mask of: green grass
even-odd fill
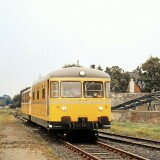
[[[132,136],[144,138],[154,139],[156,140],[160,140],[160,125],[158,124],[150,124],[140,123],[124,122],[112,122],[111,129],[106,131],[110,132],[120,134]]]
[[[112,121],[111,128],[106,130],[105,131],[114,133],[126,135],[138,137],[147,138],[151,139],[160,140],[160,125],[158,124],[154,124],[138,123],[126,122],[122,122]],[[12,113],[18,111],[11,109],[0,109],[0,126],[1,128],[2,124],[8,122],[6,121],[10,121],[11,116],[8,116]]]

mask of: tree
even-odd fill
[[[106,68],[105,72],[109,74],[111,77],[111,91],[114,92],[118,92],[118,93],[122,92],[126,92],[127,88],[129,83],[130,77],[128,73],[124,72],[124,70],[123,70],[117,66],[112,66],[111,68],[107,67]]]
[[[77,67],[77,65],[75,64],[66,64],[61,68],[66,68],[73,67]]]
[[[10,97],[7,98],[6,99],[5,97],[4,102],[6,106],[12,104],[12,101]]]
[[[14,108],[21,107],[21,105],[22,93],[32,87],[26,87],[26,88],[21,90],[20,93],[20,94],[15,95],[12,99],[12,107]]]
[[[3,97],[0,97],[0,106],[6,106],[12,104],[12,101],[10,96],[8,95],[3,95]]]
[[[160,59],[157,57],[153,57],[151,56],[147,61],[140,66],[138,66],[136,70],[134,71],[138,73],[139,77],[138,81],[139,81],[144,84],[142,90],[142,91],[146,92],[150,92],[154,89],[156,91],[160,90]]]
[[[21,107],[21,96],[22,95],[19,94],[15,95],[12,99],[12,103],[13,101],[12,106],[14,108]]]
[[[1,99],[0,104],[0,106],[5,106],[4,100],[3,102]]]
[[[111,68],[107,67],[106,68],[105,72],[109,74],[110,76],[111,74]]]
[[[100,65],[96,68],[99,70],[103,71],[102,67]]]

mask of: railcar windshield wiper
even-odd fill
[[[93,82],[92,82],[87,86],[86,84],[86,90],[92,85],[95,83]]]

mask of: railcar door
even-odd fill
[[[49,116],[49,101],[50,95],[49,91],[50,93],[49,81],[48,79],[47,83],[46,92],[47,92],[46,97],[46,104],[47,112],[47,116]]]

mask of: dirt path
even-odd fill
[[[49,147],[47,147],[46,143],[43,139],[39,139],[34,135],[33,135],[32,131],[29,131],[29,128],[28,128],[17,120],[17,119],[10,114],[6,112],[3,113],[3,115],[0,111],[0,160],[50,160],[59,159],[55,157],[54,156]]]

